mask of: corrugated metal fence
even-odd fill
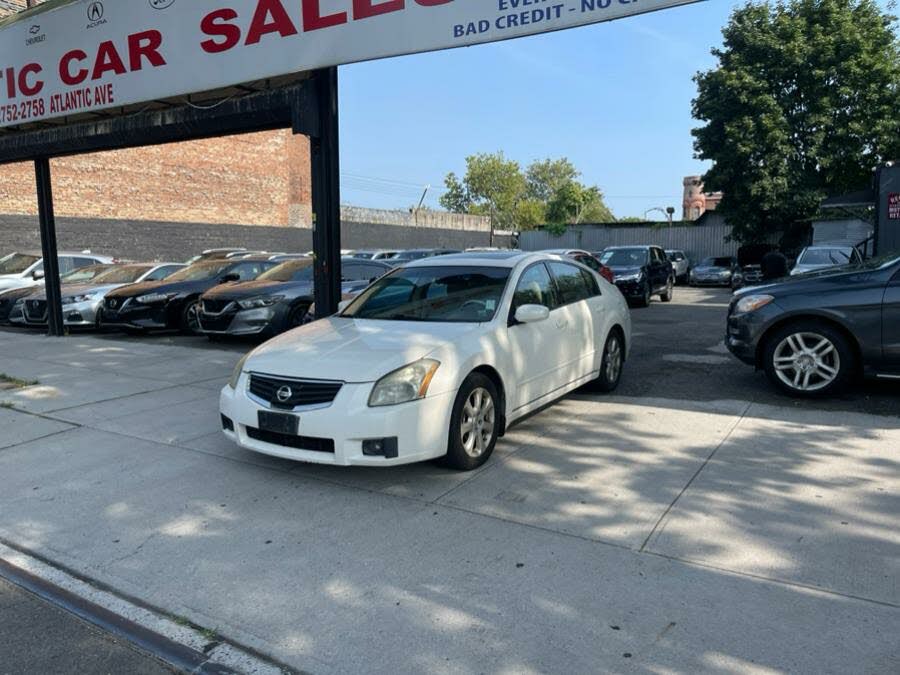
[[[736,255],[739,243],[726,240],[732,229],[723,222],[699,225],[651,226],[620,227],[612,226],[571,226],[561,237],[542,230],[522,232],[519,237],[519,247],[523,250],[531,251],[560,248],[577,248],[593,252],[600,251],[609,246],[636,245],[657,245],[665,249],[683,250],[692,261],[697,262],[706,257]]]

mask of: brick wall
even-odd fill
[[[96,253],[137,260],[184,260],[205,249],[230,246],[238,246],[256,250],[303,252],[312,249],[312,231],[307,228],[296,228],[188,222],[178,223],[156,221],[61,217],[57,219],[58,246],[62,250],[90,250]],[[483,231],[470,231],[455,229],[421,228],[381,223],[346,222],[342,224],[342,244],[344,248],[411,248],[430,247],[463,248],[488,245],[490,233]],[[41,250],[39,228],[36,216],[0,215],[0,256],[16,250]],[[495,246],[506,246],[511,241],[508,234],[495,236]]]
[[[51,161],[55,206],[58,217],[94,218],[280,226],[309,226],[311,222],[310,172],[308,139],[283,130],[61,158]],[[33,164],[0,165],[0,213],[35,215],[36,211],[35,182]]]

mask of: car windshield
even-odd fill
[[[614,249],[605,251],[600,260],[603,264],[612,267],[637,267],[646,264],[648,257],[648,251],[644,248],[627,248],[625,249]]]
[[[199,281],[211,279],[217,276],[226,269],[234,264],[234,261],[229,260],[227,261],[208,261],[195,263],[173,274],[166,279],[167,282]]]
[[[117,266],[100,273],[92,280],[99,285],[107,283],[111,284],[120,283],[126,284],[135,282],[143,275],[154,268],[150,265],[127,265],[125,266]]]
[[[341,315],[348,318],[405,321],[480,323],[492,320],[499,305],[510,274],[510,269],[501,267],[429,266],[401,269],[381,278],[360,295]]]
[[[850,263],[851,253],[851,249],[842,249],[835,248],[831,249],[808,249],[803,252],[797,264],[810,265],[845,265]]]
[[[99,275],[113,268],[113,265],[104,264],[84,267],[74,270],[60,277],[61,283],[66,284],[81,283],[94,280]]]
[[[256,280],[263,281],[287,282],[290,281],[311,281],[313,278],[313,260],[308,258],[287,261],[278,265],[259,276]]]
[[[683,261],[685,257],[683,253],[679,252],[675,252],[669,251],[667,255],[668,260],[672,262],[678,262]]]
[[[730,268],[732,264],[732,259],[725,257],[711,257],[703,260],[700,266],[718,268]]]
[[[32,255],[17,253],[13,253],[0,259],[0,275],[5,274],[18,274],[23,272],[41,259]]]

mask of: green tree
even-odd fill
[[[900,55],[894,17],[881,10],[874,0],[792,0],[781,2],[750,3],[736,10],[724,30],[724,47],[713,51],[719,66],[695,77],[699,92],[693,104],[693,116],[705,124],[694,130],[696,157],[714,162],[704,179],[707,189],[725,192],[720,211],[733,227],[733,237],[744,242],[764,241],[771,233],[788,236],[791,230],[814,216],[821,198],[866,187],[876,164],[900,156]]]
[[[567,184],[575,182],[580,177],[580,173],[567,158],[556,159],[549,159],[533,162],[526,171],[527,191],[528,197],[545,203],[549,202],[560,189]]]
[[[520,230],[533,229],[548,222],[572,223],[615,220],[604,202],[602,192],[596,187],[587,187],[578,182],[579,172],[568,159],[547,159],[532,163],[524,173],[517,162],[506,159],[502,152],[469,156],[466,160],[466,175],[461,179],[451,172],[445,178],[446,189],[440,200],[441,205],[450,212],[491,215],[497,228]]]

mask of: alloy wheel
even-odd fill
[[[466,400],[460,424],[461,444],[466,454],[473,458],[478,458],[488,449],[495,433],[496,426],[494,401],[490,393],[482,387],[478,387],[471,392]]]
[[[800,392],[815,392],[826,388],[838,378],[841,370],[841,360],[839,352],[832,341],[820,334],[809,332],[799,332],[788,336],[779,343],[773,354],[773,364],[776,375],[787,386]]]
[[[606,380],[611,383],[616,383],[622,370],[622,365],[623,361],[620,340],[614,337],[608,341],[606,349],[606,356],[605,360],[606,366]]]
[[[199,302],[193,302],[188,307],[185,314],[187,327],[190,332],[195,334],[200,332],[199,310]]]

